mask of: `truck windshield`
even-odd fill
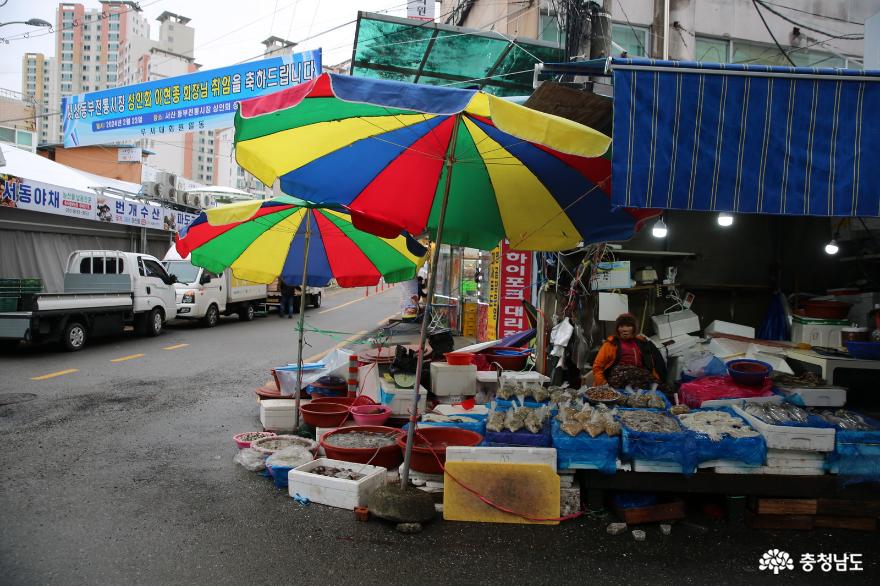
[[[193,283],[197,281],[200,268],[193,265],[188,261],[165,261],[164,265],[169,274],[176,275],[179,283]]]

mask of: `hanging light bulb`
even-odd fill
[[[835,239],[833,239],[828,243],[826,244],[824,249],[827,255],[836,255],[839,251],[839,247]]]
[[[725,227],[729,227],[734,223],[734,219],[733,215],[726,213],[720,213],[717,217],[717,222],[720,226]]]
[[[661,216],[653,226],[652,231],[652,235],[656,238],[665,238],[668,233],[668,229]]]

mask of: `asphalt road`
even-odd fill
[[[358,523],[350,512],[316,505],[301,507],[267,480],[234,465],[232,433],[258,428],[258,409],[251,390],[267,380],[269,367],[296,360],[294,321],[271,316],[245,324],[229,318],[212,331],[188,324],[173,326],[159,338],[126,338],[96,343],[73,355],[48,348],[24,349],[0,358],[0,512],[0,582],[7,584],[150,584],[280,582],[307,584],[348,583],[368,584],[413,583],[557,584],[562,582],[649,583],[841,582],[879,583],[877,534],[841,531],[785,532],[751,531],[693,515],[664,538],[657,527],[648,527],[648,541],[638,544],[627,534],[611,538],[604,529],[611,519],[596,513],[558,527],[432,522],[419,536],[402,535],[380,522]],[[307,322],[322,329],[361,335],[397,311],[399,296],[395,289],[365,299],[362,289],[327,295],[323,308],[307,310]],[[862,553],[864,570],[859,573],[787,572],[775,577],[758,571],[758,557],[772,547],[793,553]],[[311,333],[305,354],[308,359],[339,344],[346,335],[333,338]]]

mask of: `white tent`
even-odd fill
[[[0,173],[29,179],[68,189],[87,192],[96,192],[102,188],[109,188],[134,195],[140,193],[141,185],[97,175],[79,170],[56,162],[31,152],[20,149],[8,144],[0,144],[0,149],[6,164],[0,167]]]

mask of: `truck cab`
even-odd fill
[[[206,327],[213,327],[218,324],[220,315],[237,314],[242,321],[252,321],[258,309],[262,309],[266,302],[267,286],[236,279],[229,269],[217,274],[192,264],[189,257],[181,258],[173,245],[166,254],[162,264],[167,271],[176,277],[177,281],[174,286],[176,295],[176,317],[180,319],[201,320]]]

